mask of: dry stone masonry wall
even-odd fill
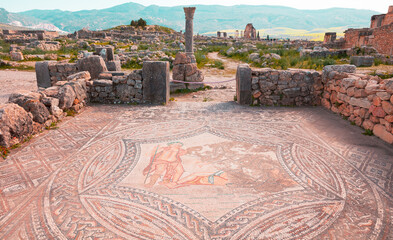
[[[374,134],[390,144],[393,144],[393,79],[389,79],[383,80],[376,76],[372,76],[365,74],[356,74],[354,70],[350,71],[344,71],[339,68],[335,68],[328,66],[324,68],[323,76],[324,90],[322,98],[322,105],[334,112],[342,115],[350,121],[357,125],[369,130],[372,130]]]
[[[114,76],[110,73],[104,73],[100,74],[99,79],[88,82],[88,91],[92,102],[107,103],[142,103],[143,95],[142,70],[135,70],[130,74],[126,75],[122,73],[118,73]]]
[[[321,74],[315,71],[304,71],[296,70],[280,71],[267,68],[255,71],[252,71],[252,92],[255,103],[259,103],[263,105],[277,105],[290,106],[294,105],[298,106],[309,105],[316,105],[320,103],[320,95],[323,88]]]
[[[30,135],[38,133],[45,127],[50,127],[52,123],[56,122],[64,118],[67,114],[66,112],[71,110],[77,112],[85,106],[88,98],[86,82],[90,80],[90,74],[86,72],[73,75],[69,81],[63,81],[56,83],[56,85],[45,89],[41,88],[38,92],[24,92],[12,94],[9,98],[8,103],[0,105],[0,146],[8,147],[21,142]]]
[[[377,136],[387,142],[393,145],[393,79],[382,79],[377,76],[373,76],[366,74],[356,74],[356,67],[353,65],[342,65],[326,66],[321,73],[314,71],[293,70],[283,71],[268,69],[251,70],[248,66],[242,65],[238,68],[237,79],[237,99],[240,104],[260,104],[270,106],[294,106],[321,105],[330,110],[343,116],[354,124],[372,132]]]

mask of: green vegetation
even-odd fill
[[[67,115],[65,116],[69,116],[74,117],[78,114],[77,113],[76,111],[71,109],[67,109],[66,112]]]
[[[274,69],[285,70],[289,68],[296,68],[309,69],[322,70],[324,66],[338,64],[342,58],[347,58],[347,56],[337,56],[325,58],[321,57],[314,57],[306,56],[300,57],[300,53],[295,49],[286,49],[283,45],[279,45],[269,46],[261,44],[256,45],[261,60],[256,62],[251,61],[249,58],[249,55],[254,52],[251,50],[247,52],[238,52],[234,51],[228,55],[226,51],[220,51],[220,54],[230,58],[245,62],[250,64],[255,67],[269,67]],[[276,54],[280,56],[280,59],[276,59],[269,54]]]
[[[373,136],[374,135],[372,130],[366,129],[365,128],[365,132],[361,134],[368,136]]]
[[[50,125],[46,127],[44,128],[48,130],[53,130],[58,129],[57,122],[52,122],[51,125]]]
[[[8,155],[10,152],[11,151],[7,148],[3,146],[0,146],[0,156],[4,159],[6,159]]]
[[[138,63],[136,59],[132,59],[128,61],[124,64],[122,66],[123,69],[142,69],[143,66],[142,65]]]
[[[0,68],[0,70],[11,69],[16,69],[22,71],[34,71],[35,69],[34,67],[23,65],[15,66],[1,65]]]
[[[131,26],[136,27],[142,27],[142,28],[146,26],[147,24],[146,20],[145,20],[141,18],[138,20],[132,20],[130,24]]]
[[[178,94],[183,94],[195,92],[208,90],[212,88],[209,86],[203,86],[205,87],[201,87],[196,89],[188,89],[190,88],[182,89],[178,89],[173,93]],[[187,84],[186,85],[187,87]]]

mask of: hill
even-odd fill
[[[43,19],[39,19],[32,16],[24,15],[23,14],[11,13],[4,9],[5,8],[0,8],[0,23],[1,23],[17,27],[42,30],[56,31],[60,31],[61,33],[61,30],[49,22]]]
[[[194,23],[194,31],[201,34],[226,29],[243,29],[247,23],[253,23],[256,29],[267,29],[284,27],[294,29],[300,29],[308,31],[319,28],[347,28],[368,27],[369,25],[371,16],[379,13],[374,11],[353,9],[335,8],[319,10],[301,10],[293,8],[280,6],[267,6],[261,5],[257,6],[243,5],[230,6],[210,5],[196,5],[197,9],[195,14]],[[160,25],[172,28],[178,31],[184,29],[184,14],[182,6],[170,7],[165,7],[154,5],[146,7],[140,4],[134,3],[128,3],[105,9],[97,10],[86,10],[73,12],[69,11],[53,10],[34,10],[18,13],[21,18],[30,19],[35,21],[39,20],[45,23],[50,23],[64,31],[71,32],[87,27],[91,30],[99,30],[108,29],[115,26],[129,24],[132,19],[145,18],[149,25]],[[2,16],[0,11],[0,22],[2,22]]]

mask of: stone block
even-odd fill
[[[350,73],[355,73],[356,71],[356,67],[355,65],[351,65],[345,64],[347,65],[331,65],[325,66],[322,71],[328,73],[333,71],[343,73],[341,72]]]
[[[236,78],[236,90],[237,102],[240,104],[244,105],[248,105],[252,103],[252,88],[251,90],[252,76],[251,78],[252,73],[251,69],[248,64],[240,64],[237,69]]]
[[[121,71],[121,62],[119,61],[107,61],[106,64],[108,71]]]
[[[389,133],[386,129],[384,125],[378,124],[374,126],[373,131],[374,135],[389,143],[389,144],[393,144],[393,134]]]
[[[352,56],[350,59],[351,63],[357,67],[369,67],[373,66],[374,62],[374,57],[372,56]]]
[[[9,104],[0,105],[0,146],[9,147],[20,142],[27,136],[33,133],[33,122],[32,115],[24,110],[24,109],[16,104],[11,103]]]
[[[170,85],[169,81],[170,77],[169,75],[170,73],[169,62],[155,61],[147,61],[143,63],[143,70],[142,68],[143,76],[143,100],[155,104],[166,104],[169,102],[170,94]]]
[[[43,62],[36,62],[35,67],[37,83],[38,88],[48,88],[52,86],[50,73],[49,70],[49,62],[45,61]]]
[[[84,58],[79,60],[78,65],[78,69],[81,71],[88,71],[90,74],[92,79],[97,79],[100,73],[106,72],[108,71],[105,63],[102,57],[98,56],[90,56],[86,58]]]

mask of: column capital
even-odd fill
[[[184,10],[186,19],[193,19],[196,8],[197,7],[184,7]]]

